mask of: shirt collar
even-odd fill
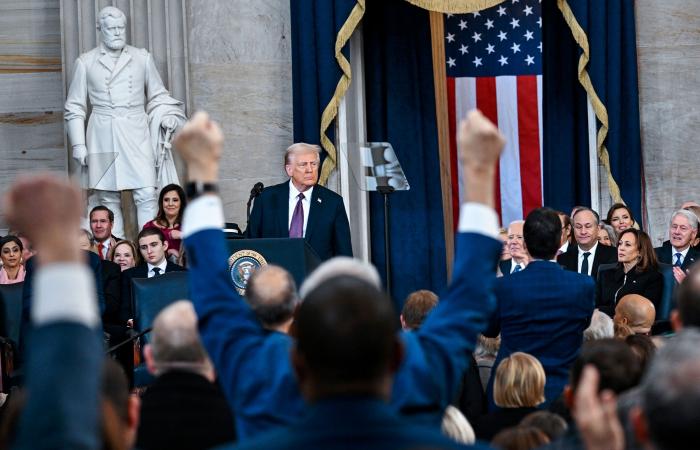
[[[592,255],[595,255],[595,253],[599,244],[597,241],[592,248],[586,251],[580,248],[580,245],[578,248],[578,254],[579,258],[581,258],[583,254],[583,253],[588,252]]]
[[[152,272],[153,267],[157,267],[161,269],[161,274],[165,273],[167,265],[167,258],[164,258],[161,264],[157,265],[153,265],[149,263],[147,263],[148,273]]]
[[[290,178],[289,184],[290,200],[296,200],[298,196],[301,192],[297,189],[291,179]],[[303,192],[305,201],[306,200],[310,200],[314,187],[314,186],[310,187],[310,188]]]
[[[682,257],[683,261],[684,260],[690,248],[690,244],[685,250],[681,251],[680,251],[673,246],[672,247],[672,255],[674,258],[676,253],[681,253]]]

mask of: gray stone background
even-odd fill
[[[223,178],[222,188],[227,220],[245,224],[245,204],[251,187],[257,180],[269,185],[285,180],[282,164],[283,149],[292,141],[292,94],[290,16],[288,0],[187,0],[185,12],[187,46],[189,61],[189,105],[192,110],[205,109],[222,124],[227,138],[222,166]],[[700,0],[636,0],[642,136],[647,187],[649,231],[656,243],[665,238],[667,220],[672,210],[686,200],[700,201],[700,187],[696,182],[698,166],[695,147],[700,137],[699,114],[700,94]],[[4,192],[18,173],[43,169],[67,172],[69,163],[65,147],[62,114],[63,107],[61,17],[61,0],[0,0],[0,192]],[[150,8],[161,8],[166,0],[135,0],[148,3]],[[118,6],[131,4],[129,0],[118,0]],[[0,216],[0,230],[7,227]]]

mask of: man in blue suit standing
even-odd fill
[[[542,364],[546,372],[545,405],[551,402],[559,396],[567,382],[570,367],[576,358],[583,341],[583,332],[589,325],[594,307],[595,297],[595,283],[589,276],[565,270],[554,261],[559,246],[561,231],[561,223],[556,212],[548,208],[542,208],[531,211],[524,224],[524,237],[526,248],[533,259],[523,271],[498,279],[495,288],[497,300],[497,309],[486,336],[494,337],[501,333],[501,346],[493,367],[497,367],[501,360],[514,352],[526,352],[536,357]],[[493,382],[494,369],[489,385],[489,391]]]
[[[337,194],[324,187],[317,184],[320,161],[320,150],[318,146],[302,143],[296,143],[289,147],[285,154],[285,170],[291,180],[264,189],[261,195],[255,200],[247,232],[249,238],[305,238],[322,261],[335,256],[352,256],[352,250],[349,224],[342,198]]]
[[[289,335],[265,332],[251,309],[232,287],[227,267],[227,254],[222,229],[224,221],[221,199],[215,195],[223,137],[219,128],[205,113],[198,113],[182,128],[174,143],[188,165],[189,182],[187,187],[192,199],[184,214],[183,231],[190,264],[189,276],[192,300],[198,315],[202,338],[219,375],[222,388],[234,412],[239,439],[245,440],[276,427],[293,425],[307,409],[289,356],[296,343]],[[502,249],[498,236],[498,219],[493,209],[495,165],[505,142],[494,125],[476,111],[460,127],[461,160],[466,182],[460,222],[452,284],[448,291],[418,331],[399,334],[399,340],[405,350],[405,359],[397,368],[389,398],[389,415],[400,414],[438,425],[445,407],[454,399],[467,366],[466,355],[474,349],[478,333],[485,328],[494,306],[492,291],[497,262]],[[335,427],[328,423],[321,431],[331,433]],[[340,309],[335,315],[342,320],[347,315]]]

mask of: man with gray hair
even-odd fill
[[[292,323],[295,309],[299,302],[299,298],[296,291],[296,285],[290,273],[281,267],[274,265],[268,265],[254,271],[249,279],[246,287],[245,298],[265,329],[287,334]]]
[[[614,337],[614,324],[613,319],[606,314],[597,309],[593,310],[590,326],[583,331],[584,342]]]
[[[191,302],[182,300],[173,303],[162,310],[154,320],[151,342],[144,347],[144,354],[149,371],[157,377],[155,381],[142,396],[141,419],[137,436],[136,448],[145,450],[154,449],[205,449],[235,440],[234,418],[222,392],[215,382],[215,371],[200,338],[197,328],[197,317]]]
[[[251,214],[247,233],[249,238],[304,238],[323,261],[338,255],[352,256],[352,249],[349,225],[342,197],[330,190],[317,184],[320,161],[320,146],[303,143],[296,143],[289,147],[285,153],[284,161],[286,174],[290,177],[288,181],[266,188],[255,201]]]
[[[591,276],[595,279],[597,278],[598,269],[601,264],[613,263],[617,262],[617,252],[615,248],[603,245],[599,245],[598,239],[599,223],[600,222],[598,213],[591,209],[586,207],[579,207],[572,217],[573,230],[577,246],[569,246],[568,251],[558,256],[557,261],[561,266],[568,270]]]
[[[700,258],[700,252],[691,246],[697,235],[698,229],[698,217],[691,211],[685,209],[681,209],[674,212],[669,223],[669,240],[663,243],[661,247],[654,248],[659,262],[674,265],[674,276],[678,282],[682,281],[691,265]]]
[[[166,149],[159,147],[185,120],[181,102],[170,96],[159,75],[152,56],[147,50],[126,45],[126,15],[120,10],[109,5],[98,13],[97,28],[101,44],[97,47],[80,55],[75,63],[65,105],[65,125],[72,149],[72,156],[83,169],[82,187],[93,191],[89,198],[90,208],[101,204],[114,212],[113,234],[124,237],[124,230],[120,191],[131,189],[136,207],[139,229],[157,214],[157,166],[174,168],[172,157],[165,157]],[[88,113],[88,102],[92,109],[86,128],[85,122]]]

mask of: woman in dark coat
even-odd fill
[[[629,228],[622,231],[618,239],[618,263],[616,269],[600,271],[597,282],[596,307],[612,317],[617,303],[622,297],[628,294],[638,294],[647,298],[658,308],[662,296],[663,286],[663,277],[658,269],[658,263],[649,236],[644,232],[633,228]]]

